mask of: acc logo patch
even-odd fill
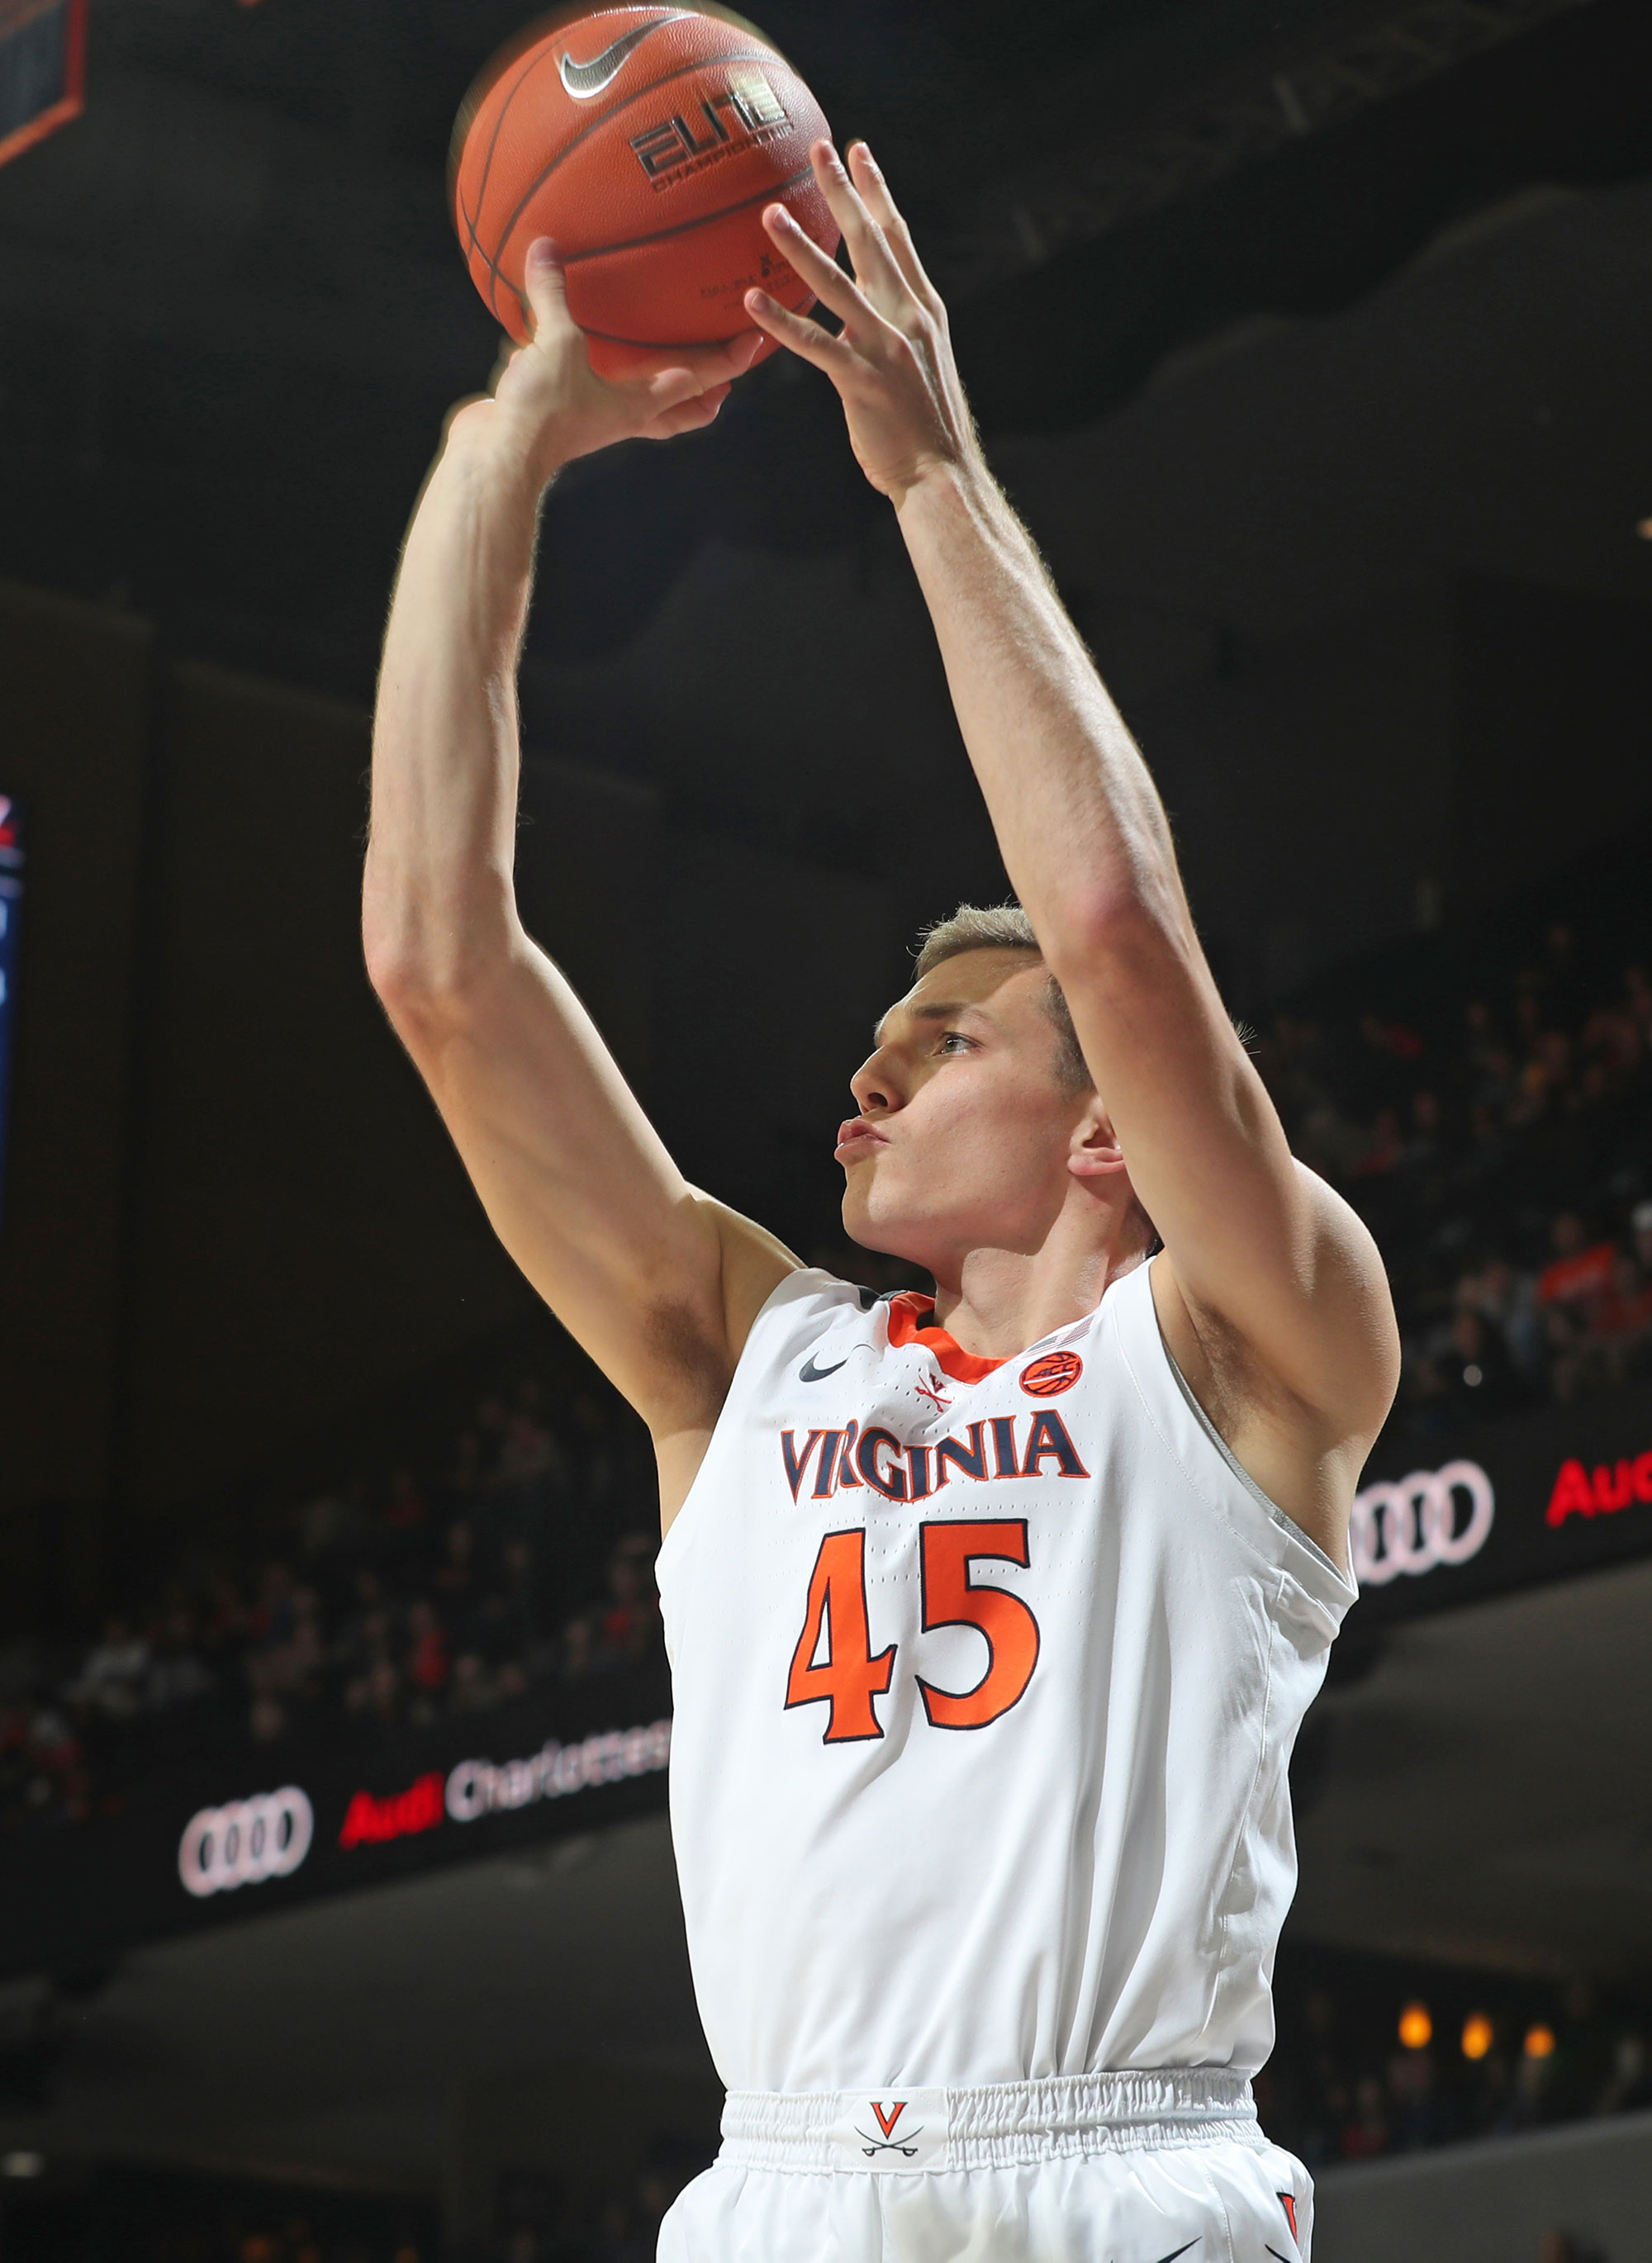
[[[1062,1394],[1076,1384],[1083,1371],[1083,1362],[1078,1355],[1070,1351],[1056,1351],[1039,1356],[1023,1370],[1019,1379],[1022,1389],[1035,1398],[1046,1399]]]

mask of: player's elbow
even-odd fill
[[[1065,988],[1071,990],[1103,980],[1111,986],[1160,981],[1168,967],[1186,958],[1197,947],[1179,890],[1154,873],[1076,892],[1063,902],[1044,911],[1038,930],[1047,961]]]
[[[431,987],[434,966],[420,921],[403,893],[375,873],[370,863],[363,897],[361,936],[366,973],[375,994],[393,1016],[398,1006],[409,1006]]]
[[[428,970],[401,938],[389,936],[369,922],[364,920],[362,938],[365,964],[370,985],[393,1020],[416,1009],[421,1000],[428,996],[431,987]]]
[[[370,882],[363,899],[362,945],[368,980],[395,1026],[404,1031],[412,1024],[465,1019],[510,955],[511,939],[508,917],[490,915],[488,907],[453,907],[446,914],[389,891],[376,890]]]

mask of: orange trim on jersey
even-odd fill
[[[916,1342],[924,1346],[946,1374],[959,1383],[970,1384],[982,1380],[1006,1363],[1002,1359],[986,1358],[966,1352],[947,1330],[930,1320],[934,1310],[934,1298],[909,1290],[889,1298],[888,1341],[896,1347]]]

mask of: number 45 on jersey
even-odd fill
[[[924,1631],[956,1624],[975,1627],[987,1641],[988,1664],[983,1676],[966,1692],[949,1692],[915,1676],[930,1724],[946,1730],[984,1728],[1016,1704],[1031,1681],[1040,1648],[1038,1622],[1025,1601],[998,1587],[977,1585],[969,1576],[972,1562],[996,1559],[1025,1567],[1029,1563],[1026,1520],[956,1520],[923,1523],[919,1532]],[[830,1708],[822,1742],[838,1743],[880,1739],[883,1734],[873,1701],[890,1689],[898,1645],[872,1654],[865,1572],[866,1532],[858,1528],[825,1534],[810,1577],[801,1628],[788,1675],[786,1708],[822,1703]]]

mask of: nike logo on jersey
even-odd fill
[[[1196,2236],[1194,2240],[1191,2240],[1160,2260],[1160,2263],[1177,2263],[1177,2259],[1186,2254],[1193,2245],[1199,2244],[1199,2236]]]
[[[566,50],[560,60],[560,75],[565,89],[575,100],[590,100],[605,90],[613,81],[627,58],[652,32],[673,18],[663,15],[620,36],[591,61],[576,64]]]
[[[829,1367],[822,1368],[817,1366],[812,1354],[799,1372],[799,1381],[805,1383],[813,1383],[822,1380],[837,1372],[846,1363],[846,1359]]]

